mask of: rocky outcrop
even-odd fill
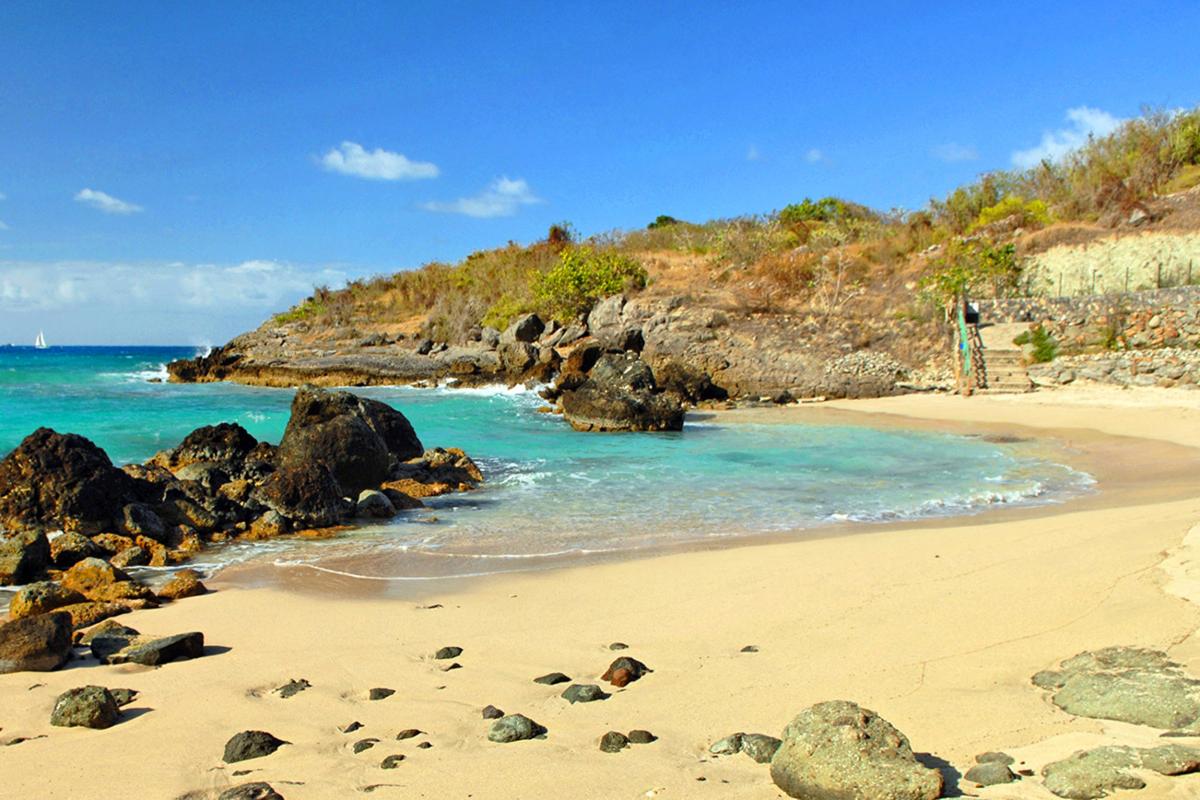
[[[601,355],[577,387],[563,392],[560,400],[564,418],[578,431],[682,431],[684,412],[678,397],[660,391],[649,366],[635,355],[626,353]]]
[[[1046,386],[1064,385],[1082,381],[1087,381],[1124,387],[1151,386],[1163,388],[1200,388],[1200,350],[1170,347],[1154,350],[1109,351],[1091,354],[1061,356],[1050,362],[1029,365],[1028,371],[1035,384]]]
[[[337,481],[343,494],[354,496],[365,489],[377,487],[387,479],[394,465],[423,454],[424,448],[407,419],[399,412],[383,403],[346,392],[330,392],[306,385],[297,391],[293,400],[290,418],[278,451],[279,462],[286,467],[314,463],[325,465]]]
[[[8,611],[10,619],[17,619],[50,612],[61,607],[84,602],[86,598],[78,592],[54,582],[48,581],[41,581],[24,586],[11,598]]]
[[[1186,674],[1181,665],[1172,661],[1161,651],[1130,647],[1111,647],[1096,651],[1087,651],[1063,662],[1059,669],[1040,672],[1033,677],[1033,684],[1052,692],[1053,703],[1071,714],[1100,719],[1107,719],[1171,730],[1186,730],[1200,735],[1200,681]]]
[[[934,800],[941,795],[943,780],[940,773],[918,762],[906,737],[874,712],[847,701],[831,701],[815,705],[800,713],[782,732],[782,742],[771,761],[771,778],[788,796],[807,800]]]
[[[15,620],[0,625],[0,673],[27,671],[52,671],[65,663],[70,656],[72,643],[72,622],[69,614],[57,612],[36,615]]]
[[[302,463],[277,470],[256,490],[255,499],[267,508],[302,528],[316,528],[334,525],[348,518],[351,510],[350,504],[344,500],[340,486],[328,469],[319,463]]]
[[[113,529],[123,506],[137,499],[137,486],[130,476],[113,466],[107,455],[91,441],[75,434],[60,434],[48,428],[40,428],[24,439],[0,464],[0,526],[13,530],[41,526],[90,534]]]
[[[1117,790],[1133,790],[1145,788],[1146,782],[1134,771],[1142,769],[1168,776],[1188,774],[1200,770],[1200,751],[1177,745],[1166,745],[1152,748],[1141,748],[1112,746],[1077,752],[1068,758],[1048,764],[1042,770],[1045,787],[1058,796],[1075,800],[1092,800],[1105,797]]]

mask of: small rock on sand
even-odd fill
[[[627,736],[629,742],[633,744],[647,744],[656,741],[658,737],[649,731],[641,729],[630,730]]]
[[[981,786],[987,786],[1010,783],[1018,778],[1005,763],[990,761],[976,764],[965,773],[964,778]]]
[[[602,736],[599,741],[599,748],[602,752],[611,753],[615,753],[629,746],[629,739],[622,733],[615,731],[609,731]]]
[[[599,686],[595,685],[589,685],[573,684],[564,691],[561,696],[572,704],[583,702],[592,702],[607,699],[610,695],[601,690]]]
[[[508,743],[531,739],[546,733],[546,729],[531,719],[521,714],[513,714],[500,718],[493,723],[488,734],[488,739],[493,742],[500,743]]]
[[[376,738],[365,738],[355,742],[352,746],[352,751],[356,754],[363,752],[375,746],[380,740]]]
[[[243,784],[227,789],[219,795],[218,800],[284,800],[283,796],[276,792],[270,784],[261,781]]]
[[[279,747],[290,743],[279,739],[266,731],[250,730],[235,734],[225,745],[223,760],[227,763],[234,763],[245,760],[267,756],[276,751]]]
[[[435,653],[434,658],[438,660],[446,660],[456,658],[463,653],[463,648],[455,646],[447,646],[441,648]]]
[[[652,671],[643,663],[636,659],[624,656],[615,659],[600,679],[623,686],[639,679]]]
[[[570,677],[560,672],[552,672],[533,679],[533,682],[545,685],[554,685],[571,681]]]
[[[83,686],[66,691],[57,698],[50,719],[52,725],[66,727],[84,727],[96,729],[102,729],[110,727],[118,721],[120,714],[117,702],[107,688],[98,686]]]
[[[403,754],[393,754],[384,758],[380,765],[380,769],[394,769],[398,767],[400,763],[405,760],[406,756]]]
[[[369,700],[373,701],[386,699],[395,693],[394,689],[383,687],[377,687],[369,690],[368,695]]]
[[[481,715],[485,719],[498,719],[504,716],[503,711],[493,705],[489,705],[482,709]]]
[[[762,734],[743,734],[741,741],[741,752],[756,762],[762,764],[769,763],[781,744],[780,739]]]
[[[311,687],[311,683],[305,679],[294,679],[274,690],[283,699],[287,699]]]
[[[628,645],[622,642],[614,642],[609,645],[609,651],[616,651],[628,649]]]
[[[413,738],[422,734],[421,730],[413,728],[406,729],[399,732],[396,737],[397,740],[405,740]]]
[[[344,734],[348,734],[363,728],[363,724],[357,721],[352,721],[352,722],[338,728],[339,731]]]

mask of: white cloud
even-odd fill
[[[321,157],[320,162],[325,169],[343,174],[374,180],[384,180],[388,181],[425,179],[438,177],[439,168],[434,163],[413,161],[401,154],[378,148],[370,152],[355,142],[343,141],[339,147],[330,150]]]
[[[427,210],[436,212],[461,214],[478,218],[488,218],[510,216],[516,214],[520,207],[541,202],[534,194],[525,180],[502,177],[494,181],[478,195],[449,202],[426,202],[422,207]]]
[[[978,159],[978,153],[975,147],[971,145],[965,145],[953,142],[949,142],[933,148],[933,153],[935,157],[943,161],[950,163],[973,161]]]
[[[1041,141],[1037,146],[1014,152],[1011,158],[1014,165],[1021,168],[1027,168],[1035,166],[1044,160],[1056,161],[1069,152],[1087,143],[1091,136],[1102,137],[1114,132],[1123,121],[1105,111],[1084,106],[1068,109],[1065,115],[1069,125],[1057,130],[1044,132]]]
[[[820,149],[812,148],[805,153],[805,160],[809,163],[813,164],[821,162],[825,160],[825,154]]]
[[[144,211],[141,206],[121,200],[102,191],[85,188],[78,192],[74,197],[75,201],[86,204],[103,212],[111,214],[127,215]]]
[[[751,161],[756,161],[760,160],[761,156],[760,152],[755,145],[751,144],[748,149],[746,155],[746,160]]]

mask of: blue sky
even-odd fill
[[[1172,108],[1200,103],[1200,73],[1195,58],[1200,3],[976,4],[810,3],[518,3],[508,7],[491,3],[55,3],[15,0],[0,7],[0,341],[26,341],[41,327],[55,343],[220,342],[305,295],[313,284],[459,258],[472,250],[540,237],[551,223],[568,220],[584,233],[641,226],[661,212],[695,220],[775,210],[807,195],[835,194],[882,208],[914,208],[985,171],[1055,153],[1147,106]]]

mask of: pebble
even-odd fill
[[[363,724],[357,721],[352,721],[352,722],[344,726],[338,728],[339,731],[344,734],[348,734],[363,728]]]
[[[352,747],[353,752],[357,754],[374,747],[380,740],[376,738],[366,738],[355,742]]]
[[[647,744],[656,741],[658,737],[649,731],[641,729],[630,730],[627,736],[629,742],[635,744]]]
[[[629,746],[629,739],[622,733],[615,731],[609,731],[602,736],[599,741],[599,748],[602,752],[615,753]]]
[[[554,685],[571,681],[570,677],[560,672],[553,672],[533,679],[533,682],[545,685]]]
[[[368,696],[371,701],[386,699],[395,693],[394,689],[383,687],[377,687],[369,690]]]
[[[503,717],[504,715],[503,711],[492,705],[488,705],[481,712],[483,719],[497,719]]]
[[[455,646],[447,646],[441,648],[435,653],[434,658],[438,660],[444,660],[456,658],[463,653],[463,648]]]
[[[423,741],[416,746],[420,749],[429,749],[433,747],[432,743],[427,741]]]
[[[312,686],[307,679],[294,679],[281,686],[276,688],[275,692],[283,699],[287,699]]]
[[[747,645],[742,647],[740,651],[742,653],[755,653],[759,652],[758,646],[754,645]]]
[[[583,702],[590,702],[607,699],[610,695],[601,690],[599,686],[595,685],[589,685],[573,684],[563,692],[561,696],[572,704]]]
[[[381,769],[394,769],[407,757],[403,754],[393,754],[384,758],[380,765]]]
[[[610,644],[608,649],[611,651],[616,651],[628,649],[628,645],[622,642],[614,642]]]
[[[396,737],[397,740],[405,740],[413,738],[422,734],[423,731],[416,729],[406,729],[399,732]]]

